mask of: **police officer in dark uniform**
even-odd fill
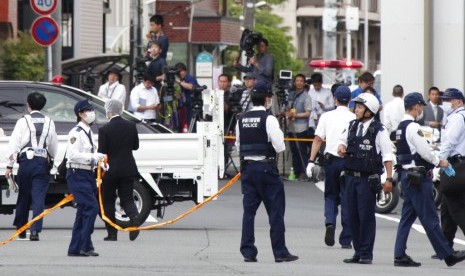
[[[432,153],[418,123],[414,122],[422,117],[423,109],[426,105],[421,94],[416,91],[407,95],[404,99],[404,104],[406,112],[396,132],[397,152],[397,158],[399,163],[402,167],[401,178],[402,188],[404,199],[402,210],[402,214],[398,228],[395,246],[394,257],[394,265],[404,267],[419,267],[421,263],[416,262],[405,253],[407,241],[411,226],[418,217],[426,232],[427,236],[440,259],[444,259],[448,266],[452,266],[465,259],[465,251],[455,253],[442,234],[439,224],[439,220],[432,195],[432,184],[431,171],[435,166],[448,167],[448,160],[441,160]],[[454,170],[450,166],[447,172]]]
[[[242,179],[243,209],[242,236],[240,250],[246,262],[257,262],[258,251],[255,245],[254,228],[255,213],[263,200],[267,212],[271,228],[270,234],[275,262],[286,262],[298,260],[298,256],[290,254],[285,243],[285,227],[284,222],[285,200],[284,187],[276,165],[276,154],[285,150],[284,136],[275,117],[266,111],[272,104],[272,94],[267,84],[257,84],[252,91],[251,99],[254,106],[251,110],[240,115],[236,127],[236,145],[240,150],[240,154],[242,161]]]
[[[91,240],[91,236],[94,230],[94,224],[99,210],[99,206],[97,200],[97,189],[94,172],[95,165],[106,156],[104,154],[96,152],[96,147],[92,137],[93,133],[89,126],[95,121],[95,114],[94,107],[86,100],[81,100],[75,105],[74,110],[77,117],[78,125],[71,130],[68,136],[68,147],[66,152],[67,158],[67,173],[66,177],[68,188],[73,195],[77,206],[76,216],[73,228],[71,240],[68,251],[68,256],[81,256],[85,257],[90,256],[100,256],[95,251]]]
[[[363,93],[353,100],[356,105],[355,111],[356,119],[350,122],[348,128],[342,133],[338,150],[338,154],[345,157],[345,177],[347,204],[349,216],[349,223],[352,235],[355,252],[352,258],[344,259],[344,263],[372,264],[373,252],[376,230],[375,208],[376,196],[382,188],[380,177],[383,171],[383,162],[386,169],[387,178],[384,187],[386,194],[392,190],[392,145],[388,133],[383,125],[374,118],[379,109],[379,103],[376,97],[369,93]]]
[[[49,187],[50,171],[49,163],[56,154],[58,143],[54,122],[48,117],[44,115],[40,112],[46,104],[46,99],[42,93],[35,92],[28,95],[27,100],[29,115],[25,115],[18,120],[9,141],[9,147],[7,165],[5,176],[10,177],[16,159],[19,165],[17,177],[19,191],[17,201],[15,218],[13,223],[18,229],[27,223],[31,204],[34,218],[43,212],[45,204],[45,198]],[[30,241],[39,241],[39,234],[42,229],[42,219],[31,225],[31,230]],[[23,239],[26,238],[26,232],[24,231],[18,236]]]

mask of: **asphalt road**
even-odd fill
[[[0,248],[0,275],[156,275],[367,275],[399,275],[403,274],[416,275],[464,275],[465,261],[450,269],[441,261],[430,259],[433,249],[420,227],[415,226],[409,237],[408,254],[423,265],[418,268],[399,268],[393,266],[393,249],[398,222],[400,205],[393,214],[377,217],[377,233],[374,252],[374,261],[372,265],[357,265],[343,264],[342,259],[352,256],[353,250],[341,249],[337,244],[333,247],[327,247],[324,243],[323,194],[313,183],[295,182],[286,182],[286,239],[289,250],[300,257],[299,261],[287,263],[275,263],[270,246],[268,221],[263,206],[259,210],[256,220],[256,243],[259,250],[258,263],[244,263],[239,250],[242,211],[240,185],[236,184],[223,194],[220,198],[175,224],[160,229],[142,232],[136,241],[129,241],[128,234],[120,232],[117,242],[104,242],[103,238],[106,234],[102,221],[98,219],[92,241],[100,257],[68,257],[67,252],[75,210],[71,208],[60,209],[46,218],[39,242],[23,241],[15,241]],[[190,202],[178,202],[166,209],[165,220],[172,219],[194,205]],[[0,240],[7,239],[13,232],[12,226],[13,216],[3,215],[0,221]],[[455,249],[465,250],[464,236],[460,233],[458,243]],[[336,229],[338,235],[340,229]]]

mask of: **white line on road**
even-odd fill
[[[381,218],[386,220],[391,221],[398,223],[400,222],[400,219],[391,216],[375,213],[376,217]],[[412,228],[418,232],[426,235],[426,233],[424,229],[421,225],[414,223],[412,226]],[[315,183],[316,187],[323,192],[324,192],[324,181],[319,181]],[[454,243],[465,245],[465,241],[457,238],[455,238],[454,241]]]

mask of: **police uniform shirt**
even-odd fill
[[[26,119],[23,117],[18,120],[12,133],[9,140],[9,145],[7,157],[8,162],[7,166],[13,166],[16,155],[29,143],[30,139],[30,130],[27,123]],[[50,127],[45,141],[45,145],[47,145],[47,149],[50,156],[54,157],[56,154],[58,146],[58,141],[54,123],[53,120],[50,120]],[[40,113],[39,111],[33,111],[29,114]],[[13,160],[10,160],[10,156],[12,156]]]
[[[123,103],[124,106],[126,99],[126,91],[125,86],[121,84],[117,81],[111,85],[108,82],[100,86],[98,94],[98,96],[104,99],[104,100],[109,99],[114,99],[118,100]]]
[[[338,136],[342,133],[349,123],[351,121],[355,119],[355,114],[349,110],[347,106],[338,106],[335,110],[322,114],[315,132],[315,135],[323,139],[326,139],[325,153],[329,153],[335,156],[338,156],[337,152],[338,144]]]
[[[407,126],[405,136],[412,155],[417,153],[426,161],[437,166],[440,160],[437,156],[433,154],[426,139],[425,138],[421,130],[421,126],[416,122],[412,122]],[[412,163],[401,166],[405,169],[416,167],[415,161],[410,162]],[[404,114],[402,121],[409,120],[415,120],[412,116],[408,114]]]
[[[74,127],[69,133],[68,138],[68,146],[66,154],[68,160],[67,164],[78,164],[83,165],[92,166],[92,156],[95,151],[96,153],[96,144],[94,141],[90,142],[89,136],[92,137],[92,132],[89,126],[82,122],[78,122],[78,126],[82,128]]]
[[[447,122],[444,128],[441,133],[441,140],[440,159],[443,160],[458,154],[465,156],[465,111],[464,107],[459,107],[452,111],[452,113],[447,116]]]
[[[375,141],[376,149],[378,154],[381,153],[383,163],[388,161],[392,161],[394,158],[393,149],[393,145],[390,140],[389,133],[383,125],[383,131],[379,131],[376,136]],[[342,144],[347,147],[347,142],[349,130],[348,124],[341,135],[340,133],[338,145]],[[364,123],[363,124],[363,135],[365,135],[368,130],[369,126],[374,118],[373,118]]]
[[[403,117],[405,113],[404,100],[400,97],[394,97],[391,101],[387,103],[383,109],[383,123],[390,133],[397,130],[399,124],[403,119],[404,121]]]
[[[158,105],[160,102],[156,88],[154,86],[150,89],[145,88],[144,84],[142,83],[137,86],[131,91],[130,99],[130,103],[133,111],[134,111],[134,115],[140,119],[156,119],[156,110],[137,111],[138,106],[147,106],[155,104]]]
[[[284,135],[279,126],[279,121],[272,115],[268,115],[266,122],[266,130],[268,137],[268,143],[270,141],[277,154],[285,150]],[[238,121],[236,125],[236,140],[235,144],[236,148],[240,149],[240,134],[239,127],[240,121]],[[266,156],[248,156],[244,158],[247,160],[262,160],[266,158]],[[266,111],[265,106],[254,106],[250,111]]]

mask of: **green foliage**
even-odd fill
[[[17,40],[10,39],[2,45],[3,49],[3,53],[1,57],[4,67],[4,79],[11,80],[26,80],[39,81],[44,79],[44,72],[45,52],[43,47],[38,45],[32,38],[31,35],[19,31]]]
[[[280,26],[284,20],[279,16],[271,13],[270,9],[255,9],[255,31],[260,32],[269,42],[268,52],[274,56],[275,66],[275,74],[279,74],[279,70],[292,70],[294,75],[301,72],[303,65],[302,61],[294,58],[292,54],[297,51],[291,42],[292,37],[286,34],[289,32],[289,28]],[[238,18],[243,12],[243,6],[237,4],[232,0],[228,0],[228,6],[229,16]],[[226,61],[227,65],[231,65],[233,60],[237,59],[239,55],[239,46],[229,46],[226,50]],[[287,0],[267,0],[267,4],[281,4]]]

